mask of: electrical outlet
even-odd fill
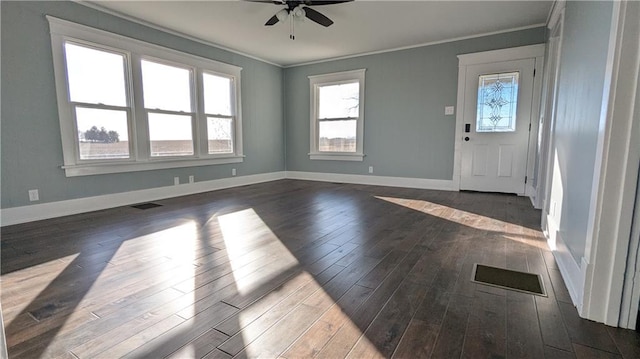
[[[174,185],[178,185],[180,184],[180,180],[179,177],[174,177]]]
[[[369,166],[368,171],[370,174],[373,173],[373,166]]]
[[[446,106],[445,109],[445,115],[453,115],[455,110],[455,107],[453,106]]]
[[[189,178],[189,183],[192,183],[190,184],[194,183],[195,179],[194,181],[194,175],[190,175]]]
[[[235,168],[233,168],[232,171],[232,176],[236,176],[237,173]]]
[[[29,198],[29,200],[32,201],[38,201],[39,199],[39,191],[38,189],[28,190]]]

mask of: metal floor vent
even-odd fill
[[[511,270],[478,264],[475,263],[471,281],[477,283],[536,295],[543,296],[547,296],[541,276],[538,274],[523,272]]]
[[[133,208],[139,209],[141,210],[145,210],[162,206],[162,205],[156,203],[152,203],[151,202],[147,203],[144,203],[130,206]]]

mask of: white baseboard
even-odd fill
[[[286,171],[286,178],[291,179],[331,182],[370,185],[411,188],[438,190],[453,191],[459,190],[454,187],[454,180],[444,180],[428,179],[384,176],[362,175],[328,173],[310,172]]]
[[[531,185],[527,184],[525,188],[525,195],[528,196],[531,202],[533,207],[537,209],[540,209],[537,202],[536,195],[537,193],[535,188]]]
[[[288,178],[294,179],[358,184],[455,191],[453,180],[440,180],[396,177],[356,175],[311,172],[283,171],[276,172],[220,179],[173,186],[162,187],[60,201],[4,209],[0,210],[0,225],[5,226],[77,214],[157,200],[258,183]]]
[[[544,228],[544,233],[547,238],[548,244],[551,249],[561,273],[562,277],[571,297],[573,304],[577,307],[579,312],[582,306],[584,287],[584,267],[577,263],[570,252],[559,231],[559,227],[554,218],[543,211],[543,215],[546,219],[546,228]]]
[[[252,175],[233,177],[173,186],[160,187],[134,191],[89,197],[10,208],[0,210],[1,226],[5,226],[58,217],[123,206],[139,203],[211,191],[277,180],[285,178],[286,173],[282,171]]]

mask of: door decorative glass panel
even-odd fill
[[[514,132],[516,129],[516,116],[518,93],[519,72],[512,72],[508,73],[503,73],[483,75],[479,76],[477,107],[476,128],[476,132]]]

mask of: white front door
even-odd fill
[[[464,94],[464,110],[461,153],[461,166],[460,189],[493,192],[524,194],[527,165],[527,156],[531,117],[535,62],[534,58],[481,64],[467,66],[466,70]]]

